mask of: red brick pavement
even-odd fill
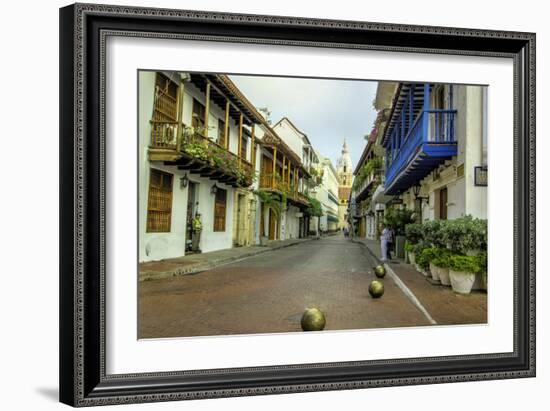
[[[437,323],[439,325],[474,324],[487,324],[487,293],[483,291],[473,291],[468,295],[462,295],[453,292],[451,288],[439,285],[433,285],[420,273],[411,265],[404,263],[402,260],[392,260],[389,265],[395,273],[406,285],[413,293]],[[353,241],[359,241],[369,248],[370,252],[379,258],[380,254],[380,245],[378,241],[357,238]]]

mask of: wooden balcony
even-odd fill
[[[393,107],[388,127],[385,132],[383,144],[386,150],[385,183],[385,194],[390,195],[398,195],[415,185],[441,164],[457,155],[457,144],[455,129],[457,110],[451,108],[447,109],[434,108],[430,95],[434,86],[429,84],[415,84],[403,83]],[[438,106],[443,105],[439,101]]]
[[[211,139],[198,133],[191,133],[184,129],[184,125],[171,121],[152,121],[151,141],[148,152],[150,161],[161,161],[168,165],[172,165],[196,174],[236,187],[247,187],[252,184],[254,172],[252,164],[221,146]]]
[[[273,179],[273,174],[269,173],[260,173],[259,186],[260,190],[270,191],[276,193],[280,195],[285,194],[288,201],[297,205],[306,206],[310,204],[306,195],[298,191],[296,186],[292,184],[285,182],[281,181],[281,177],[277,175]]]

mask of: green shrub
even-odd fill
[[[441,248],[446,247],[446,241],[444,235],[444,227],[448,220],[431,220],[424,223],[421,228],[422,234],[423,239],[431,244],[435,247]]]
[[[436,266],[442,268],[449,268],[450,263],[450,259],[453,255],[451,251],[445,248],[437,248],[435,254],[435,255],[431,262]]]
[[[428,247],[430,248],[425,248],[421,253],[422,259],[426,260],[428,264],[435,258],[437,257],[437,248],[433,247]]]
[[[429,268],[429,262],[427,259],[428,254],[423,251],[430,248],[430,244],[424,241],[419,241],[414,247],[415,261],[416,263],[421,269],[426,270]]]
[[[485,251],[476,256],[478,263],[480,267],[480,273],[482,276],[486,284],[487,280],[487,252]]]
[[[410,242],[406,242],[405,246],[405,250],[410,253],[414,253],[415,244],[414,244]]]
[[[475,219],[470,216],[447,221],[442,228],[442,240],[454,253],[465,254],[469,252],[477,250],[486,250],[487,244],[487,220]]]
[[[422,240],[415,244],[414,247],[413,251],[417,257],[418,256],[419,256],[425,248],[429,248],[430,246],[430,244]]]
[[[412,217],[413,211],[406,209],[389,209],[386,213],[384,220],[384,224],[392,228],[395,235],[405,235],[405,226],[412,222]]]
[[[422,238],[423,240],[423,233],[422,224],[412,223],[414,224],[409,224],[405,226],[405,236],[408,242],[414,244],[418,243]]]
[[[480,265],[480,261],[479,256],[470,256],[458,255],[454,255],[450,257],[449,268],[455,271],[463,272],[476,273],[480,273],[482,268]]]

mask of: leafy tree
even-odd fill
[[[272,193],[262,190],[256,190],[254,193],[257,195],[266,208],[272,210],[276,217],[279,218],[283,207],[282,206],[281,200],[276,194]]]
[[[405,227],[412,222],[412,217],[413,211],[406,209],[389,209],[386,213],[384,220],[384,224],[392,228],[396,236],[397,235],[405,235]]]

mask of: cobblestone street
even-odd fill
[[[218,335],[301,331],[300,318],[305,308],[316,306],[325,312],[327,320],[326,330],[378,328],[429,325],[428,320],[409,300],[390,278],[384,278],[385,294],[380,300],[372,299],[368,292],[369,283],[375,278],[372,268],[376,263],[363,245],[352,242],[342,236],[335,236],[307,242],[262,254],[196,274],[139,282],[139,338]]]

